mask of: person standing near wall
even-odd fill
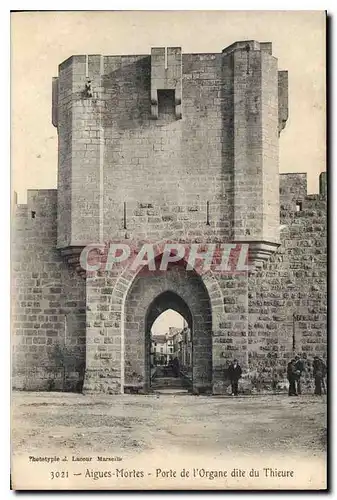
[[[315,383],[315,389],[314,394],[317,395],[322,395],[322,387],[324,384],[324,378],[326,375],[327,370],[326,367],[325,363],[317,356],[315,356],[313,362],[313,375]]]
[[[295,377],[296,391],[298,395],[302,395],[301,378],[302,374],[305,370],[305,361],[303,356],[297,355],[295,357]]]
[[[237,396],[238,394],[238,382],[242,374],[242,370],[237,360],[235,358],[232,363],[230,365],[228,369],[228,375],[230,380],[232,392],[232,395]]]
[[[175,356],[172,362],[172,366],[174,377],[176,377],[176,378],[180,376],[180,364],[179,360],[177,356]]]
[[[287,370],[287,376],[289,383],[289,388],[288,395],[291,396],[297,396],[296,387],[296,363],[295,359],[293,359],[288,363]]]
[[[322,388],[323,394],[327,395],[327,387],[326,383],[327,371],[327,365],[322,360],[323,365],[323,369],[322,384]]]

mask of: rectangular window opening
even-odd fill
[[[175,119],[175,90],[168,90],[157,90],[158,102],[158,118],[161,119],[171,119],[169,120]]]

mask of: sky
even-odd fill
[[[72,54],[149,54],[152,46],[181,46],[184,53],[218,52],[235,41],[252,39],[273,42],[273,55],[279,59],[279,69],[289,70],[289,119],[280,139],[280,172],[308,172],[308,193],[318,192],[318,174],[325,169],[325,17],[322,11],[158,11],[83,12],[70,11],[64,12],[11,12],[11,154],[12,190],[17,191],[19,203],[26,203],[26,189],[57,188],[57,133],[51,122],[51,78],[58,75],[58,65]]]
[[[162,313],[155,321],[152,326],[151,330],[152,334],[161,334],[168,333],[168,327],[172,327],[183,328],[184,326],[184,318],[178,313],[171,309],[169,309]]]

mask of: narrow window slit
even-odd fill
[[[123,217],[123,228],[126,229],[127,229],[126,214],[126,202],[124,202]]]
[[[206,208],[206,225],[210,226],[208,225],[210,225],[210,221],[209,206],[209,201],[207,201]]]

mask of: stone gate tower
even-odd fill
[[[52,211],[51,219],[56,240],[52,250],[59,281],[56,292],[45,277],[48,293],[40,291],[42,301],[55,318],[54,334],[40,344],[40,352],[48,357],[56,340],[64,339],[65,324],[73,355],[73,365],[69,371],[69,381],[84,376],[84,391],[118,393],[130,389],[148,390],[150,380],[148,356],[149,332],[154,321],[166,309],[171,308],[182,314],[191,327],[193,338],[193,388],[223,392],[223,366],[235,355],[248,374],[258,370],[263,359],[270,379],[272,370],[282,369],[293,348],[292,317],[282,299],[276,297],[273,312],[257,307],[263,293],[271,294],[265,287],[268,282],[275,292],[276,268],[284,258],[280,219],[283,195],[287,215],[292,224],[300,206],[304,209],[307,197],[305,181],[300,173],[289,179],[279,175],[278,148],[279,136],[288,118],[288,79],[286,71],[280,71],[270,43],[240,40],[216,54],[185,54],[180,47],[152,48],[149,55],[115,56],[89,55],[72,56],[60,65],[58,77],[53,79],[52,121],[58,132],[58,195],[35,192],[28,196],[28,214],[34,204],[37,219],[40,205]],[[98,246],[111,241],[137,245],[144,242],[227,243],[249,245],[249,260],[255,271],[234,276],[201,275],[182,266],[172,265],[164,272],[143,273],[118,266],[91,275],[84,273],[80,265],[80,254],[87,245]],[[298,310],[315,321],[309,308],[298,299]],[[77,368],[79,358],[84,368],[82,372]],[[40,370],[40,380],[49,378]]]
[[[254,242],[257,259],[272,251],[279,242],[278,136],[287,121],[287,71],[278,71],[277,60],[272,54],[271,43],[235,42],[219,54],[183,54],[180,47],[152,48],[150,56],[73,56],[60,65],[58,78],[54,78],[53,109],[53,123],[58,128],[59,146],[58,185],[58,248],[65,252],[71,249],[77,250],[85,245],[125,236],[123,221],[125,203],[127,210],[127,228],[130,237],[137,239],[151,235],[156,238],[182,235],[180,231],[191,222],[195,224],[187,228],[191,237],[205,233],[206,207],[210,202],[210,225],[206,235],[225,240]],[[157,220],[136,218],[143,215],[158,216],[165,212],[167,216],[184,212],[184,216]],[[151,203],[157,213],[137,215],[141,204]]]

